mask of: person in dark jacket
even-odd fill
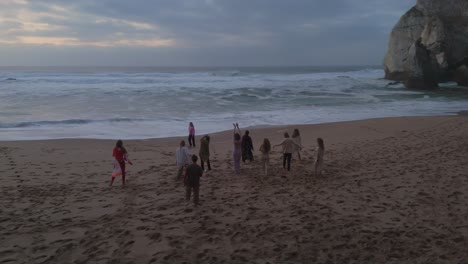
[[[254,149],[252,140],[250,136],[249,137],[249,132],[250,131],[246,130],[244,135],[242,138],[242,160],[244,163],[247,159],[248,160],[251,162],[253,161],[253,149]]]
[[[203,171],[201,167],[197,164],[198,157],[196,155],[192,155],[192,164],[189,165],[186,169],[186,173],[185,177],[184,182],[186,189],[186,196],[187,204],[190,200],[190,198],[192,190],[193,189],[194,196],[193,200],[195,205],[199,205],[199,195],[200,179],[203,175]]]

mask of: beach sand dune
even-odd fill
[[[175,150],[181,138],[124,141],[134,163],[128,167],[128,186],[122,187],[118,178],[111,189],[108,185],[113,162],[111,154],[115,141],[78,139],[8,142],[0,142],[0,175],[1,179],[0,214],[0,263],[324,263],[463,263],[467,261],[468,211],[467,197],[468,191],[468,117],[423,117],[391,118],[313,125],[251,129],[251,135],[257,149],[265,136],[275,144],[280,142],[284,130],[300,129],[304,145],[302,162],[294,157],[291,173],[282,169],[281,153],[277,149],[271,156],[270,175],[263,178],[257,150],[254,163],[241,164],[241,177],[234,176],[231,157],[232,135],[230,131],[212,134],[211,157],[213,170],[202,177],[200,207],[185,203],[183,183],[176,181]],[[323,176],[314,177],[312,165],[315,153],[315,139],[320,136],[325,140],[325,171]]]

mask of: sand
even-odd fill
[[[135,164],[128,167],[128,184],[123,188],[118,178],[112,188],[108,187],[113,161],[110,153],[116,141],[75,139],[9,142],[0,142],[1,207],[0,212],[0,263],[465,263],[468,259],[467,243],[468,229],[468,116],[451,116],[446,117],[402,117],[313,125],[251,129],[254,145],[258,148],[263,138],[268,136],[273,144],[279,143],[285,130],[300,129],[304,145],[302,162],[294,156],[291,172],[283,171],[281,164],[281,153],[277,149],[271,156],[271,174],[262,180],[259,151],[255,153],[256,160],[250,164],[241,164],[241,176],[236,177],[233,172],[231,131],[212,134],[211,156],[213,170],[202,177],[200,207],[184,201],[184,188],[180,181],[176,181],[175,150],[181,138],[123,141]],[[314,177],[312,167],[316,139],[323,136],[326,145],[324,173],[321,177]]]

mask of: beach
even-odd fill
[[[128,165],[127,185],[122,187],[119,177],[112,187],[108,186],[113,163],[112,152],[116,140],[92,139],[64,139],[0,142],[1,207],[0,222],[0,263],[464,263],[468,258],[466,247],[468,232],[468,205],[466,201],[468,190],[468,115],[453,116],[401,117],[319,124],[254,128],[249,131],[256,149],[254,163],[241,163],[241,176],[234,176],[232,156],[232,130],[211,134],[211,170],[201,178],[200,207],[185,203],[183,182],[176,180],[175,151],[182,137],[124,141],[134,165]],[[271,153],[270,175],[262,177],[259,148],[265,136],[274,144],[281,142],[284,131],[291,133],[294,128],[300,129],[303,146],[301,162],[294,155],[291,172],[283,171],[280,148]],[[317,136],[325,140],[324,175],[312,175]],[[196,135],[197,146],[202,135]],[[197,147],[191,152],[198,154]]]

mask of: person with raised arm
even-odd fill
[[[234,126],[233,136],[233,147],[234,145],[233,153],[233,157],[235,173],[236,175],[240,175],[240,163],[242,151],[242,149],[241,132],[238,124],[236,123],[232,125]]]

